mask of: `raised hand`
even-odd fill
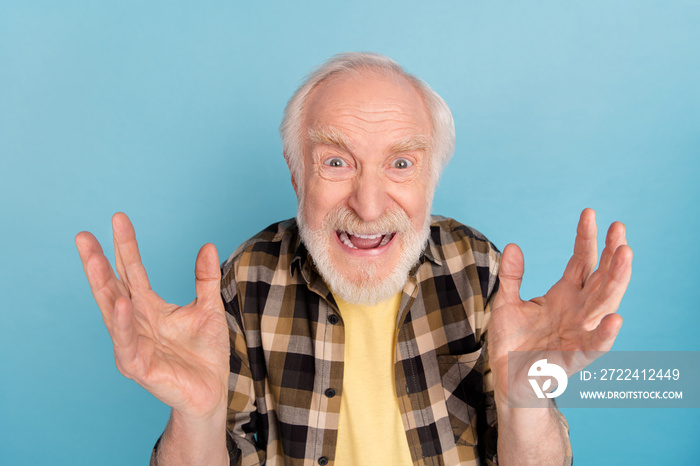
[[[133,226],[125,214],[119,213],[113,216],[113,229],[117,277],[94,236],[87,232],[80,232],[75,239],[83,266],[93,294],[113,342],[116,364],[122,374],[134,380],[162,401],[184,416],[194,419],[203,419],[226,410],[229,351],[228,329],[220,293],[220,270],[216,248],[210,243],[200,248],[195,267],[196,300],[183,307],[167,303],[152,290],[145,270],[142,264]]]
[[[504,249],[499,275],[500,287],[495,300],[489,325],[489,356],[496,383],[496,396],[502,400],[525,399],[534,397],[530,387],[521,385],[508,388],[508,351],[521,351],[546,353],[561,352],[556,362],[570,375],[581,370],[604,352],[611,348],[622,323],[622,318],[616,312],[630,279],[631,273],[632,251],[626,244],[624,224],[614,222],[608,230],[605,247],[598,267],[595,212],[589,208],[582,212],[577,231],[573,254],[562,277],[544,296],[525,301],[520,298],[519,291],[524,269],[523,254],[516,245],[510,244]],[[519,371],[528,371],[526,366]],[[517,377],[523,381],[527,377]]]

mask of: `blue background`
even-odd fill
[[[93,231],[111,256],[110,214],[125,210],[134,221],[153,288],[169,301],[187,303],[194,297],[193,262],[199,246],[213,241],[224,259],[239,243],[272,222],[295,215],[296,204],[276,132],[285,102],[311,68],[339,51],[370,50],[389,55],[431,84],[453,108],[457,132],[457,152],[438,189],[433,210],[477,227],[501,248],[511,241],[521,245],[527,262],[522,297],[538,296],[558,279],[571,251],[578,214],[587,205],[598,210],[601,242],[608,224],[617,218],[627,224],[635,259],[632,281],[620,311],[625,320],[615,350],[699,350],[697,296],[698,163],[700,132],[700,1],[469,1],[263,2],[65,1],[0,2],[0,246],[2,301],[0,316],[0,464],[146,464],[169,409],[115,370],[111,343],[88,289],[72,239],[79,230]],[[566,410],[577,464],[699,464],[698,439],[699,409]]]

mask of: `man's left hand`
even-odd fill
[[[570,376],[584,368],[603,352],[611,348],[621,326],[622,318],[616,312],[630,280],[631,273],[632,249],[626,244],[625,227],[621,222],[614,222],[608,230],[605,247],[598,266],[595,211],[586,208],[581,214],[573,254],[561,279],[543,296],[525,302],[520,298],[519,291],[524,269],[524,258],[518,246],[510,244],[504,249],[499,275],[500,287],[495,300],[489,325],[488,347],[491,367],[494,375],[497,402],[525,402],[536,399],[531,387],[526,383],[527,375],[518,377],[521,382],[508,389],[508,351],[522,351],[549,354],[553,352],[573,352],[556,361]],[[528,370],[529,366],[516,369],[521,373]]]

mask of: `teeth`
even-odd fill
[[[375,239],[379,238],[383,236],[383,239],[377,247],[383,246],[387,244],[393,239],[394,233],[385,233],[387,234],[364,235],[356,234],[352,235],[365,239]],[[359,249],[350,241],[348,232],[344,231],[338,231],[338,236],[342,243],[349,247],[353,249]]]
[[[357,247],[353,245],[345,231],[342,231],[339,235],[339,239],[347,246],[354,249],[357,249]]]
[[[379,245],[379,247],[386,245],[393,237],[393,234],[386,234],[383,239]]]
[[[354,236],[365,239],[376,239],[382,236],[383,236],[383,234],[367,235],[355,234]]]

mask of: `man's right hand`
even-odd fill
[[[212,419],[217,423],[225,422],[228,389],[229,357],[229,336],[220,289],[220,271],[217,251],[213,244],[205,244],[198,253],[195,269],[196,299],[191,303],[182,307],[167,303],[151,289],[145,269],[142,264],[133,227],[126,214],[118,213],[112,218],[117,276],[114,272],[99,243],[92,234],[83,231],[74,238],[93,294],[113,342],[116,364],[122,374],[134,380],[159,399],[173,408],[173,414],[192,424],[205,423]]]

